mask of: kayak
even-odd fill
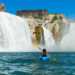
[[[46,61],[51,59],[51,57],[40,57],[40,60]]]

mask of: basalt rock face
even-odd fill
[[[45,9],[41,10],[25,10],[17,11],[16,15],[20,16],[24,16],[28,18],[33,17],[37,19],[40,18],[44,18],[42,17],[46,15],[47,13],[48,15],[48,10],[43,10]]]
[[[2,3],[0,3],[0,11],[2,11],[6,12],[5,5]]]

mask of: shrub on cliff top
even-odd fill
[[[56,15],[52,18],[52,21],[54,21],[58,19]]]
[[[55,15],[52,19],[51,22],[52,23],[59,18]]]

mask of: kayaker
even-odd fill
[[[42,57],[47,57],[48,55],[45,48],[41,51]]]

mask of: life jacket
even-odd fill
[[[43,51],[42,57],[47,57],[46,53],[44,52]]]

